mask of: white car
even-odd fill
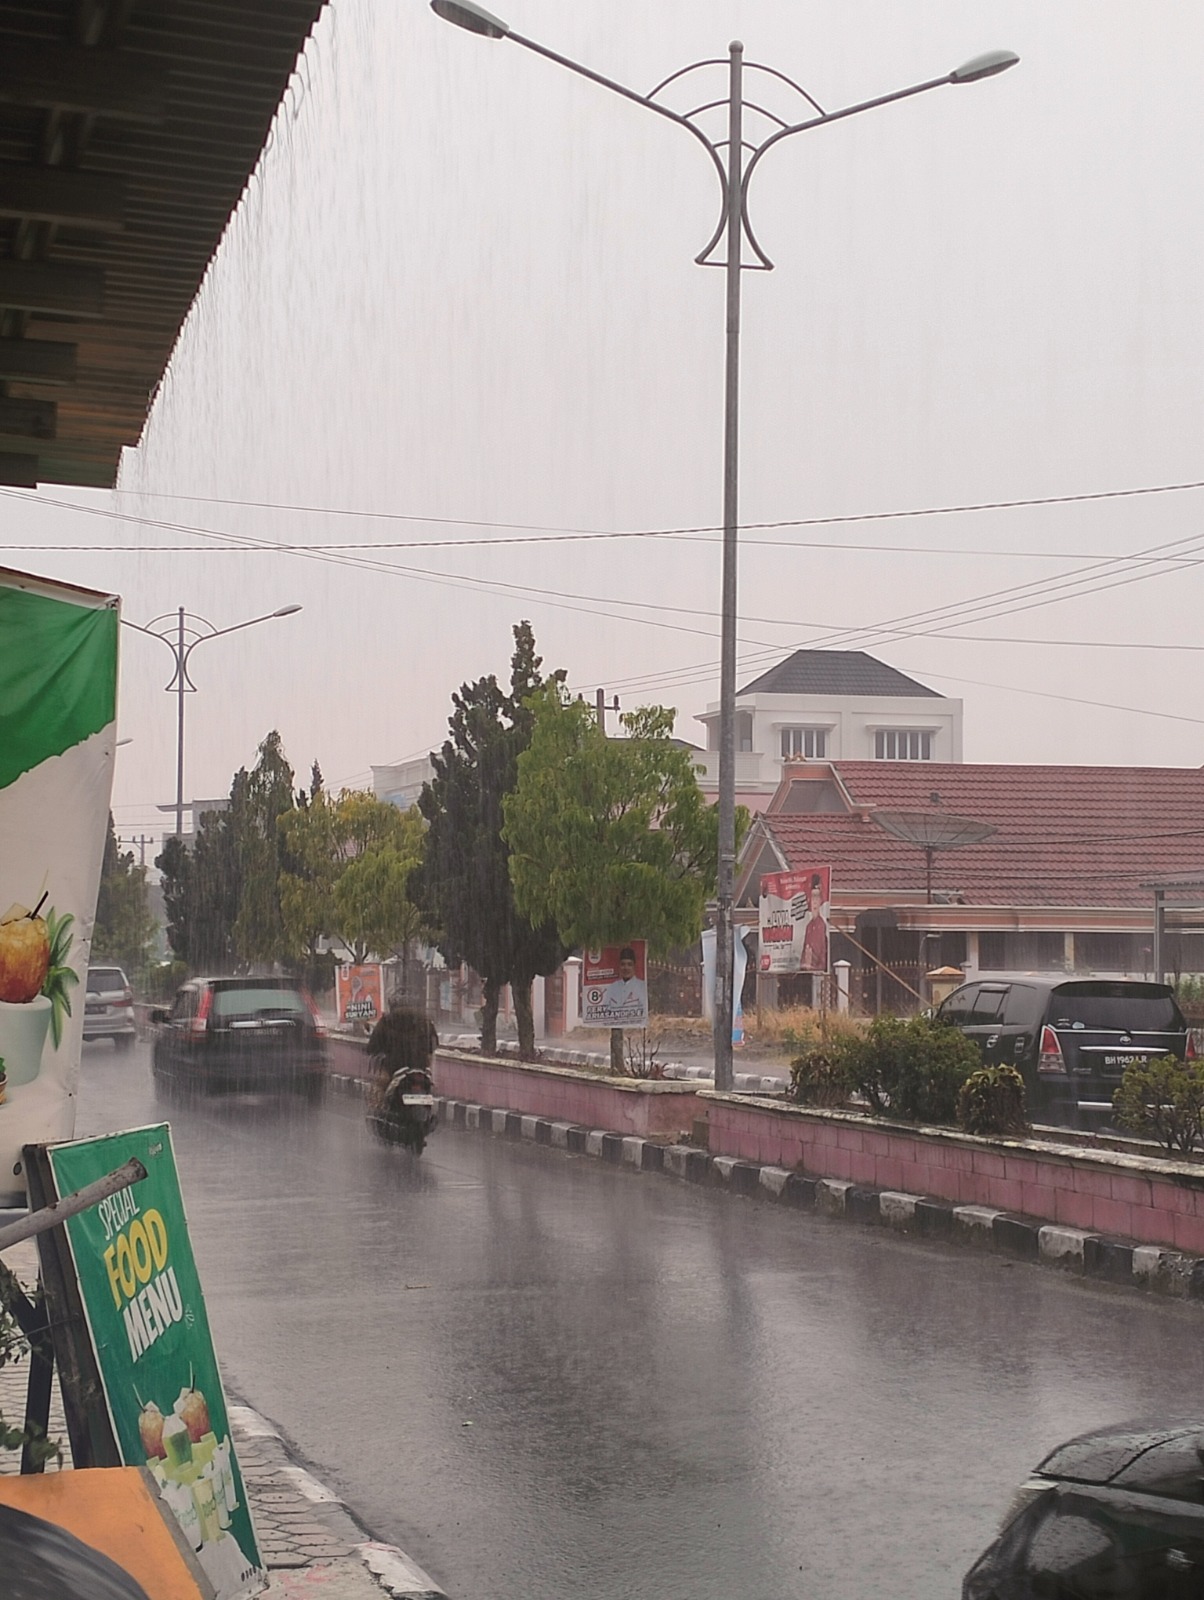
[[[111,1037],[116,1051],[123,1052],[133,1048],[137,1035],[132,991],[122,968],[110,965],[89,966],[86,983],[83,1034],[84,1041]]]

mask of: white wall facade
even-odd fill
[[[814,759],[840,760],[908,759],[959,764],[963,759],[963,701],[935,696],[855,696],[765,693],[741,696],[737,701],[737,760],[745,782],[776,786],[784,763],[783,731],[806,728],[822,735],[822,749],[815,749]],[[713,703],[697,719],[706,727],[706,749],[697,752],[694,758],[703,787],[718,781],[719,703]],[[798,761],[813,752],[802,747],[791,754]],[[805,745],[807,741],[792,733],[792,743]]]

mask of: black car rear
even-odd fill
[[[1197,1600],[1204,1591],[1204,1422],[1184,1421],[1134,1423],[1081,1436],[1054,1450],[1018,1490],[997,1538],[963,1579],[963,1600],[1046,1600],[1050,1597],[1125,1597],[1129,1600]]]
[[[248,1091],[280,1088],[301,1090],[314,1099],[321,1095],[327,1068],[326,1034],[313,1001],[301,986],[286,977],[194,979],[180,990],[170,1011],[155,1014],[160,1026],[154,1045],[153,1069],[157,1077],[189,1081],[209,1088]]]
[[[976,1041],[987,1065],[1014,1065],[1025,1079],[1030,1114],[1035,1121],[1079,1128],[1102,1128],[1111,1125],[1113,1096],[1127,1066],[1170,1054],[1182,1058],[1195,1054],[1187,1025],[1169,985],[1131,980],[1083,978],[1044,978],[1019,974],[1014,978],[985,979],[963,986],[945,1001],[937,1013]]]

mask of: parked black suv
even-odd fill
[[[978,1559],[963,1581],[962,1600],[1098,1600],[1122,1596],[1129,1600],[1197,1600],[1204,1591],[1204,1421],[1141,1422],[1097,1431],[1069,1441],[1052,1452],[1018,1490],[997,1541]]]
[[[1191,1059],[1195,1053],[1187,1025],[1169,985],[1136,981],[1087,978],[1021,976],[983,979],[962,986],[945,1000],[936,1013],[978,1043],[986,1065],[1014,1065],[1024,1077],[1030,1115],[1035,1121],[1076,1128],[1100,1128],[1112,1122],[1112,1098],[1127,1065],[1169,1054]]]
[[[174,1079],[205,1087],[247,1091],[282,1088],[303,1091],[312,1101],[321,1098],[327,1069],[325,1030],[315,1004],[304,988],[289,978],[255,976],[193,979],[179,990],[170,1010],[154,1010],[151,1021],[157,1024],[151,1067],[157,1079]]]

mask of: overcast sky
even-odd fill
[[[717,691],[719,550],[715,535],[454,546],[501,535],[711,528],[721,517],[723,274],[692,265],[717,219],[717,186],[703,151],[683,131],[508,43],[484,41],[439,22],[421,0],[334,0],[312,41],[259,173],[212,267],[138,451],[127,453],[117,495],[4,495],[2,521],[7,564],[118,592],[136,622],[184,604],[222,627],[293,602],[305,610],[198,649],[188,710],[188,795],[217,796],[275,726],[300,776],[316,756],[330,784],[368,783],[368,766],[419,754],[442,740],[453,687],[508,664],[511,624],[529,616],[545,658],[581,689],[676,705],[683,735]],[[745,275],[742,521],[791,522],[1134,489],[1204,480],[1204,303],[1201,296],[1204,11],[1184,0],[1137,7],[1114,0],[924,0],[573,0],[496,0],[514,28],[641,89],[742,37],[749,57],[792,74],[828,109],[938,75],[988,47],[1014,48],[1022,65],[991,81],[934,92],[784,141],[757,170],[750,214],[776,270]],[[1190,765],[1204,761],[1204,703],[1199,695],[1204,489],[1108,500],[748,531],[741,556],[742,679],[801,644],[861,646],[964,702],[967,760]],[[115,803],[120,833],[163,824],[154,807],[173,798],[175,728],[166,649],[126,632]],[[294,554],[245,546],[405,543],[416,547]],[[797,114],[789,90],[762,79],[763,98],[787,119]],[[1176,560],[1097,564],[1179,541]],[[724,94],[722,71],[693,102]]]

